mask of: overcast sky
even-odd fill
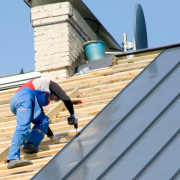
[[[134,37],[134,11],[136,3],[141,4],[144,12],[146,22],[148,38],[148,46],[151,47],[173,43],[180,42],[180,16],[179,14],[180,0],[119,0],[83,0],[88,7],[120,45],[123,41],[123,33],[127,33],[127,41],[133,41]],[[34,40],[33,29],[30,22],[30,8],[25,4],[23,0],[1,0],[0,13],[0,55],[1,59],[0,70],[0,76],[18,73],[20,72],[21,68],[23,68],[25,72],[35,70],[34,57]]]

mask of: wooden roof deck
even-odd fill
[[[77,95],[84,103],[80,105],[74,105],[75,111],[79,118],[78,125],[78,132],[84,128],[109,102],[141,72],[162,50],[157,51],[153,51],[146,53],[142,53],[136,54],[134,58],[129,59],[125,56],[118,57],[113,66],[100,69],[90,71],[89,73],[84,75],[72,77],[68,80],[59,82],[57,82],[68,94],[72,94],[72,91],[78,87],[79,92],[74,94],[75,98]],[[7,148],[10,144],[11,139],[15,129],[16,123],[16,118],[11,112],[9,108],[9,103],[10,99],[18,88],[14,89],[0,91],[0,157],[1,161],[0,168],[0,180],[4,180],[21,179],[26,180],[30,179],[45,165],[71,140],[76,133],[74,127],[67,124],[67,118],[69,114],[66,108],[62,107],[61,108],[57,107],[57,103],[52,103],[48,106],[44,108],[46,113],[50,115],[50,126],[52,130],[55,134],[59,134],[65,137],[54,141],[53,141],[46,137],[44,138],[40,145],[41,151],[37,153],[29,155],[21,153],[21,159],[29,159],[33,161],[33,165],[12,169],[7,169],[6,159],[7,157]],[[55,114],[56,115],[50,113],[53,107],[60,108]]]

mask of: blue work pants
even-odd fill
[[[11,144],[9,152],[7,161],[14,159],[20,159],[20,148],[23,144],[24,141],[31,142],[36,146],[38,147],[47,131],[49,123],[49,119],[46,115],[42,113],[35,119],[33,119],[34,108],[35,102],[34,98],[36,97],[30,93],[23,93],[19,90],[13,97],[10,101],[10,106],[11,110],[17,117],[17,124],[16,129],[12,138]],[[31,123],[35,124],[31,132]]]

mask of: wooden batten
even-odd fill
[[[9,144],[7,147],[0,152],[0,163],[7,158],[10,146]]]
[[[139,57],[143,57],[147,59],[149,55],[160,54],[163,50],[164,49],[160,50],[155,50],[147,52],[135,53],[136,54],[131,53],[133,54],[124,55],[117,57],[117,60],[128,59],[129,59],[129,56],[134,56],[134,58]]]
[[[80,99],[84,104],[80,104],[74,105],[74,109],[79,119],[77,133],[81,131],[106,105],[144,69],[147,65],[153,61],[162,50],[155,51],[136,54],[135,53],[133,58],[127,60],[127,55],[120,56],[114,61],[112,66],[107,67],[90,71],[86,74],[78,76],[71,77],[67,80],[57,82],[70,97],[74,102]],[[50,119],[50,127],[53,132],[65,137],[55,140],[50,140],[46,135],[40,145],[41,152],[26,155],[21,151],[21,159],[32,159],[33,165],[8,170],[7,167],[6,160],[9,149],[10,141],[15,129],[16,121],[16,116],[11,116],[12,114],[9,109],[9,104],[3,104],[8,102],[18,88],[14,89],[6,90],[0,92],[0,148],[2,148],[0,152],[0,160],[2,164],[0,166],[0,180],[7,180],[16,179],[29,180],[48,162],[63,148],[68,144],[76,134],[74,126],[68,126],[67,119],[69,116],[69,112],[65,107],[63,102],[52,103],[48,106],[44,108],[46,115],[48,115]]]
[[[59,110],[60,111],[65,107],[63,102],[62,101],[59,103],[49,111],[46,115],[51,119],[58,114]],[[9,146],[6,148],[1,152],[0,153],[0,162],[1,162],[6,158],[7,158],[9,150],[9,147],[11,146]],[[79,95],[79,91],[77,87],[73,92],[68,95],[71,97],[77,97]],[[12,133],[10,132],[5,133],[7,134],[6,136],[10,135]]]
[[[61,101],[55,106],[47,113],[46,114],[49,118],[50,119],[54,118],[58,113],[60,111],[64,108],[65,108],[65,106],[63,102]],[[69,97],[72,98],[77,98],[75,97],[79,96],[79,90],[77,87],[73,92],[69,94]]]

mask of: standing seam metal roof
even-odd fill
[[[36,175],[33,179],[81,179],[85,180],[100,179],[135,179],[145,179],[149,180],[156,179],[175,179],[179,174],[180,162],[179,164],[180,153],[179,149],[180,143],[180,120],[179,122],[180,113],[179,109],[180,105],[180,47],[176,47],[165,50],[148,66],[93,119],[81,132]]]

